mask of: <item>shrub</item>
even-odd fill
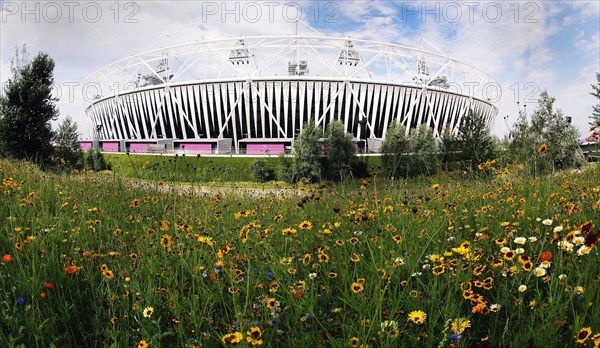
[[[273,169],[268,166],[267,162],[263,159],[257,159],[253,164],[252,168],[255,181],[260,182],[266,182],[274,179],[275,177]]]
[[[282,154],[278,156],[279,170],[279,179],[288,183],[295,183],[295,175],[293,161],[290,157],[287,157]]]

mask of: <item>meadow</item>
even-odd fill
[[[596,244],[600,230],[600,166],[534,179],[507,171],[479,180],[440,175],[419,182],[372,179],[360,181],[356,189],[351,185],[304,188],[299,195],[250,197],[233,194],[199,196],[171,191],[167,180],[155,180],[145,189],[116,175],[46,173],[25,162],[0,161],[0,317],[0,347],[211,347],[225,346],[310,347],[598,347],[600,343],[600,258]]]

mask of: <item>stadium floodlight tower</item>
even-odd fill
[[[108,65],[89,76],[86,82],[89,103],[86,113],[96,127],[95,136],[102,149],[136,152],[166,151],[205,154],[224,154],[239,153],[260,155],[281,153],[288,149],[309,120],[324,130],[334,120],[342,122],[347,132],[352,134],[362,150],[376,153],[391,123],[404,124],[408,131],[423,123],[429,126],[434,136],[439,138],[443,133],[457,134],[462,119],[470,109],[485,117],[490,127],[497,113],[496,99],[499,95],[499,85],[495,79],[480,69],[451,57],[423,39],[419,48],[397,44],[345,37],[329,37],[301,22],[297,22],[295,33],[206,40],[171,46],[134,55]]]

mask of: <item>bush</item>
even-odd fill
[[[257,159],[253,164],[252,168],[255,181],[263,183],[274,179],[275,177],[273,169],[268,166],[267,162],[263,159]]]
[[[99,150],[90,149],[84,153],[84,168],[90,170],[95,171],[110,170],[111,168],[110,164],[107,164],[103,154]]]
[[[285,182],[290,183],[295,183],[295,176],[294,167],[292,159],[281,154],[278,158],[279,164],[279,179]]]

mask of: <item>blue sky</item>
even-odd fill
[[[419,1],[407,2],[385,1],[153,1],[0,1],[0,82],[8,78],[15,47],[26,43],[30,52],[45,51],[56,60],[55,79],[63,92],[59,104],[61,116],[71,115],[78,123],[84,138],[90,135],[90,126],[84,113],[85,103],[77,86],[90,74],[109,63],[133,54],[178,43],[248,35],[265,35],[282,31],[293,32],[293,19],[299,18],[325,34],[345,36],[415,46],[424,38],[452,57],[477,66],[495,77],[502,85],[502,97],[498,103],[499,113],[492,132],[499,136],[505,135],[517,116],[517,101],[532,111],[540,91],[546,89],[557,99],[556,104],[565,114],[573,117],[573,121],[583,134],[587,132],[588,117],[596,100],[589,94],[596,72],[600,71],[600,1]]]

